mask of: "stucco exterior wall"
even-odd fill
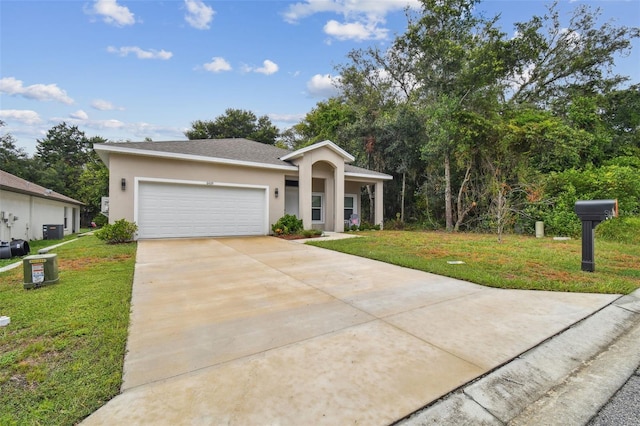
[[[78,231],[80,220],[80,209],[78,205],[4,190],[0,190],[0,212],[4,212],[5,218],[9,219],[9,212],[14,217],[18,217],[18,220],[12,220],[9,227],[9,222],[0,218],[0,240],[7,241],[13,239],[38,240],[43,238],[42,225],[65,225],[65,207],[67,216],[67,227],[63,229],[65,235]]]
[[[110,179],[109,188],[110,207],[109,216],[110,223],[123,218],[129,221],[134,221],[134,204],[136,195],[135,178],[152,178],[207,182],[268,186],[269,202],[269,225],[273,224],[284,215],[285,183],[285,172],[281,170],[264,169],[235,165],[214,164],[210,163],[136,156],[125,156],[114,153],[109,158]],[[126,190],[121,190],[121,182],[124,177],[126,181]],[[279,196],[275,198],[275,188],[279,189]]]
[[[293,162],[299,167],[299,209],[305,228],[309,228],[312,223],[311,216],[311,208],[312,192],[314,192],[314,181],[317,182],[317,178],[324,179],[325,209],[324,223],[319,226],[313,224],[314,228],[320,227],[325,230],[343,232],[343,222],[342,218],[344,206],[344,158],[332,149],[325,147],[317,149],[305,152],[303,156],[296,158]]]

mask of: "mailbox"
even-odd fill
[[[617,200],[587,200],[575,202],[574,210],[582,222],[582,262],[581,267],[583,271],[595,272],[595,243],[595,227],[602,221],[618,216],[618,204]]]
[[[590,200],[586,201],[577,201],[574,208],[575,212],[582,221],[588,220],[589,221],[597,221],[598,223],[618,216],[618,205],[617,200]]]

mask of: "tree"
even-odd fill
[[[574,11],[568,28],[562,27],[556,5],[551,6],[547,15],[516,25],[517,34],[512,38],[497,28],[497,18],[487,18],[477,13],[480,0],[421,0],[422,10],[409,15],[407,31],[396,38],[388,49],[372,48],[355,50],[349,53],[347,63],[339,66],[341,96],[337,104],[320,105],[308,122],[302,123],[288,137],[292,144],[304,143],[321,134],[337,135],[338,143],[356,157],[356,164],[393,175],[396,179],[385,186],[386,214],[405,211],[406,194],[420,194],[409,208],[433,211],[448,229],[457,230],[464,226],[481,226],[492,210],[504,213],[521,208],[532,185],[551,172],[605,164],[613,156],[619,156],[621,165],[640,153],[640,132],[637,116],[640,93],[636,85],[628,90],[615,90],[627,77],[615,75],[610,70],[614,57],[629,49],[631,39],[639,36],[639,29],[597,24],[598,12],[581,6]],[[338,114],[343,105],[348,113],[344,118]],[[510,223],[501,213],[500,226]]]
[[[305,118],[299,123],[293,126],[294,131],[299,137],[295,147],[298,148],[318,142],[326,140],[337,141],[341,140],[341,132],[349,123],[353,122],[355,115],[354,111],[340,98],[334,97],[316,104],[312,111],[306,114]]]
[[[83,210],[85,222],[89,222],[101,211],[102,197],[108,195],[109,191],[109,171],[106,165],[101,161],[93,149],[89,154],[88,159],[83,167],[79,178],[77,195],[77,199],[85,204]],[[97,143],[104,143],[108,141],[100,137],[94,137],[88,140],[91,146]]]
[[[200,139],[245,138],[270,145],[274,145],[279,134],[279,130],[271,123],[270,119],[266,116],[257,117],[254,113],[245,110],[228,108],[224,114],[217,117],[212,121],[195,120],[192,124],[192,129],[186,131],[185,134],[189,140]]]
[[[602,119],[612,134],[611,143],[609,151],[609,156],[631,155],[640,157],[640,84],[636,84],[626,89],[611,91],[605,95],[604,100]]]
[[[34,157],[40,164],[42,168],[40,175],[35,181],[41,185],[73,198],[78,198],[79,180],[83,167],[90,157],[91,144],[83,132],[79,130],[77,126],[71,126],[63,122],[50,129],[42,140],[37,140],[36,153]]]
[[[497,96],[501,88],[501,81],[507,74],[511,60],[503,34],[495,26],[497,20],[474,15],[474,10],[479,0],[422,0],[423,8],[421,15],[410,23],[406,34],[395,41],[394,50],[406,52],[402,56],[411,59],[413,75],[420,84],[415,88],[414,95],[424,110],[426,125],[425,143],[420,150],[425,160],[435,161],[443,164],[445,221],[447,230],[454,230],[452,186],[452,169],[454,160],[463,165],[465,171],[462,186],[467,184],[473,164],[470,151],[464,148],[469,147],[468,132],[462,119],[470,113],[497,107]],[[475,143],[483,143],[477,137]]]
[[[640,28],[619,27],[606,23],[597,28],[596,23],[601,11],[584,5],[576,7],[567,27],[561,23],[556,1],[549,8],[549,13],[542,17],[536,15],[529,21],[516,24],[516,38],[512,40],[511,50],[515,66],[509,78],[512,85],[515,89],[510,98],[511,102],[521,104],[533,104],[541,106],[564,105],[568,94],[578,88],[584,93],[607,92],[612,89],[629,78],[611,73],[616,54],[623,54],[631,48],[631,39],[640,37]]]
[[[28,160],[28,156],[23,149],[16,147],[15,139],[9,132],[4,134],[0,135],[0,169],[11,174],[21,177],[27,166]],[[5,122],[0,120],[0,128],[5,126]]]

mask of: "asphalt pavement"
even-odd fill
[[[626,383],[589,423],[589,426],[635,426],[640,424],[640,366]]]

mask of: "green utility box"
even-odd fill
[[[31,289],[59,282],[57,258],[57,254],[42,254],[40,255],[34,255],[23,257],[24,285],[24,289]]]

